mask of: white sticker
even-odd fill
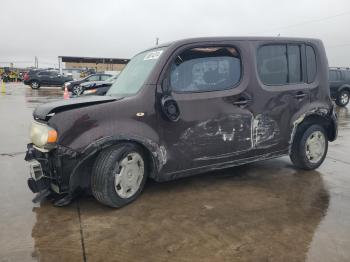
[[[163,51],[164,50],[158,50],[160,51],[156,51],[150,52],[147,54],[146,55],[144,58],[144,60],[155,60],[159,58]]]

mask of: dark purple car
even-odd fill
[[[147,179],[164,181],[205,172],[288,155],[296,167],[309,170],[319,167],[326,157],[329,141],[335,141],[337,134],[337,122],[329,92],[327,59],[322,42],[316,39],[269,37],[222,37],[189,39],[169,43],[137,54],[127,65],[105,96],[90,96],[45,104],[36,108],[33,114],[34,120],[31,129],[31,141],[25,159],[31,163],[31,177],[28,181],[30,189],[38,194],[34,201],[39,201],[49,194],[57,198],[56,205],[67,205],[79,191],[91,192],[99,202],[114,207],[121,207],[136,199],[140,194]]]

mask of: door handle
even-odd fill
[[[302,92],[298,92],[295,96],[296,99],[301,99],[307,96],[307,94]]]

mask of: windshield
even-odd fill
[[[130,96],[135,94],[139,91],[149,75],[165,48],[159,48],[140,53],[131,59],[131,60],[119,75],[116,81],[112,85],[107,94],[113,96]]]

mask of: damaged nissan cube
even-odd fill
[[[211,37],[180,40],[141,52],[132,58],[105,96],[92,96],[53,102],[38,106],[34,111],[30,134],[31,143],[27,147],[25,160],[29,162],[30,169],[29,188],[38,195],[32,201],[39,201],[50,197],[57,206],[67,205],[81,192],[91,193],[100,203],[113,207],[121,207],[135,200],[143,190],[146,180],[166,181],[210,171],[288,155],[297,168],[312,170],[318,168],[326,157],[329,142],[337,138],[337,121],[329,91],[328,80],[328,63],[324,47],[321,40],[302,38],[262,37]]]

